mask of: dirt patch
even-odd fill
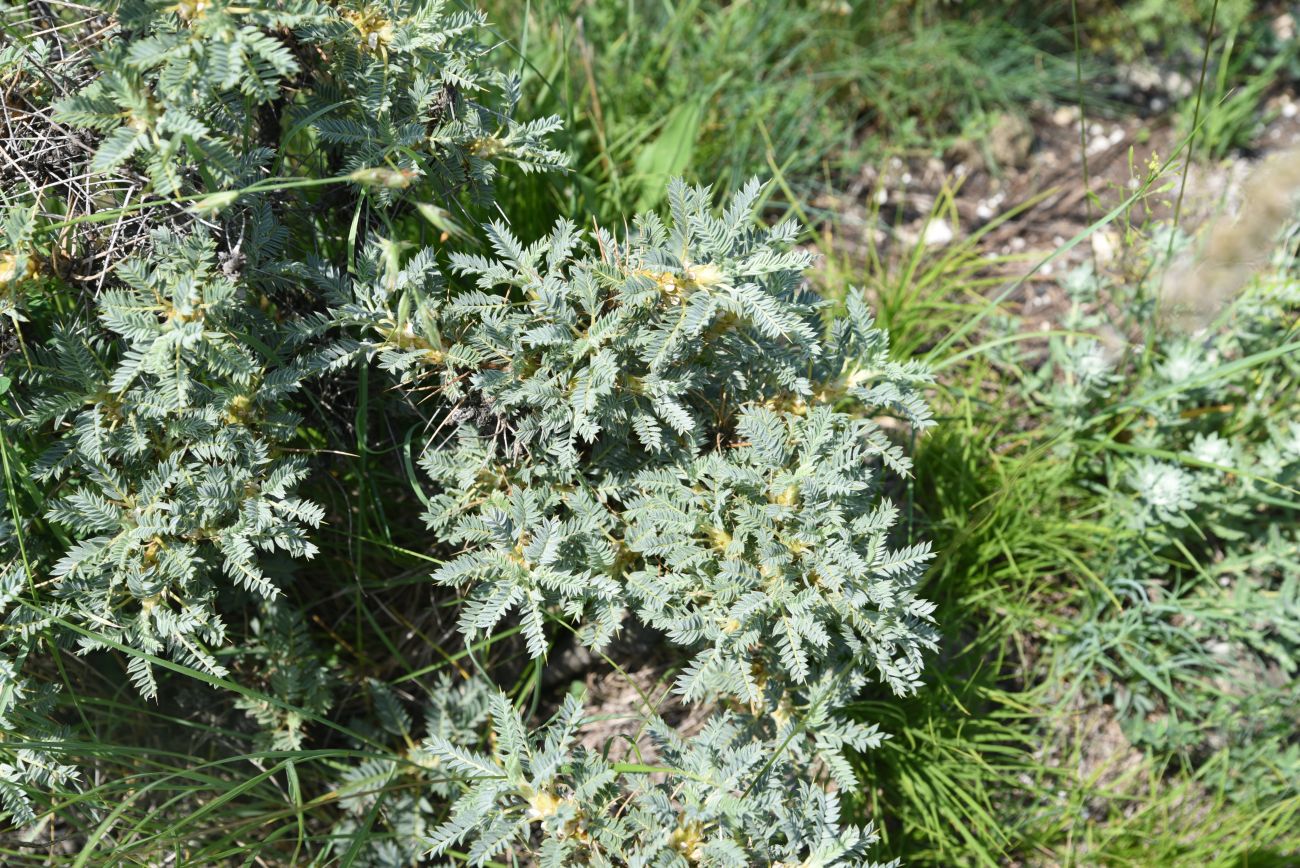
[[[1215,164],[1192,161],[1184,180],[1180,172],[1170,172],[1106,225],[1048,263],[1039,264],[1138,192],[1153,167],[1178,154],[1184,143],[1176,125],[1152,112],[1113,119],[1081,118],[1078,107],[1065,107],[1021,119],[1007,115],[995,121],[983,144],[959,143],[941,157],[892,157],[881,165],[866,165],[837,192],[818,196],[813,205],[837,216],[830,230],[834,248],[852,261],[866,261],[872,253],[908,252],[919,245],[940,249],[972,238],[977,251],[989,259],[991,272],[1012,279],[1038,268],[1008,302],[1016,312],[1049,326],[1069,305],[1058,285],[1060,274],[1086,261],[1123,276],[1127,249],[1151,225],[1178,216],[1178,226],[1191,233],[1218,214],[1239,210],[1243,181],[1261,160],[1300,145],[1300,105],[1290,93],[1281,93],[1267,102],[1264,115],[1271,118],[1253,150]]]
[[[578,737],[584,747],[605,754],[610,760],[652,763],[658,759],[658,749],[649,735],[646,719],[655,716],[662,718],[684,739],[697,734],[714,710],[710,704],[686,703],[671,690],[676,668],[652,665],[621,671],[589,671],[583,680],[586,691],[586,705],[589,710],[588,721]]]
[[[657,632],[629,620],[603,654],[595,654],[573,640],[557,647],[544,676],[543,689],[556,708],[563,694],[580,689],[588,715],[578,737],[581,745],[614,761],[653,762],[659,756],[646,721],[659,716],[685,739],[697,733],[715,709],[711,703],[686,703],[672,689],[681,665],[680,655]],[[548,706],[543,717],[555,710]]]

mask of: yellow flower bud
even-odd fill
[[[697,288],[709,288],[722,282],[724,275],[722,271],[718,266],[711,264],[702,264],[689,267],[686,271],[686,278],[688,283]]]
[[[348,175],[348,179],[354,182],[369,186],[378,186],[399,189],[403,189],[409,186],[417,175],[413,170],[397,170],[384,167],[371,167],[356,170]]]
[[[532,794],[528,799],[529,809],[528,816],[529,820],[544,820],[555,815],[558,811],[564,800],[557,797],[553,794],[546,790],[540,790]]]

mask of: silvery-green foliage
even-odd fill
[[[305,0],[252,8],[220,0],[185,0],[172,6],[129,0],[115,11],[124,39],[112,41],[95,59],[102,72],[85,89],[56,106],[57,119],[94,130],[104,136],[89,167],[92,172],[114,171],[131,160],[143,164],[154,193],[173,196],[199,179],[209,192],[250,182],[275,156],[282,132],[308,125],[339,155],[339,175],[377,165],[429,181],[440,194],[468,186],[483,194],[489,188],[498,160],[513,159],[529,170],[560,166],[563,158],[544,144],[545,136],[559,126],[555,118],[519,124],[508,117],[518,99],[518,86],[481,62],[485,49],[475,41],[485,21],[481,13],[448,10],[446,3],[393,0],[383,4],[348,2],[331,5]],[[262,144],[248,141],[249,126],[269,124]],[[298,108],[292,108],[291,89],[307,96]]]
[[[631,822],[641,864],[658,864],[659,860],[726,866],[754,865],[882,866],[865,858],[867,850],[878,838],[873,828],[841,824],[839,797],[807,780],[805,767],[780,751],[773,752],[771,741],[753,730],[760,723],[751,717],[724,713],[713,717],[700,733],[686,740],[660,721],[652,723],[652,735],[661,753],[661,761],[676,771],[671,786],[647,786],[639,780],[632,797]]]
[[[434,573],[435,582],[469,589],[460,624],[468,639],[490,631],[511,611],[519,611],[531,655],[545,654],[548,609],[578,622],[582,640],[598,648],[610,639],[628,606],[680,645],[709,645],[679,685],[691,698],[727,693],[757,702],[761,690],[747,646],[767,640],[777,652],[764,663],[799,684],[821,663],[852,658],[903,693],[916,687],[922,650],[933,645],[929,606],[911,591],[929,552],[924,544],[893,551],[885,542],[898,513],[882,495],[882,468],[906,474],[909,462],[876,424],[860,417],[863,405],[893,411],[920,429],[931,422],[917,391],[925,372],[888,359],[888,345],[857,298],[829,329],[820,321],[817,302],[800,283],[808,255],[789,248],[796,229],[755,227],[751,213],[760,188],[752,183],[715,217],[706,190],[675,183],[669,191],[670,219],[642,216],[627,241],[596,229],[592,252],[567,222],[540,241],[525,246],[500,225],[488,227],[497,258],[455,255],[452,266],[475,279],[476,289],[449,294],[432,275],[433,256],[421,251],[403,266],[378,243],[364,259],[355,281],[327,271],[319,281],[338,302],[332,324],[351,332],[325,355],[328,366],[366,352],[411,386],[434,388],[450,404],[421,463],[437,485],[426,514],[430,529],[467,550]],[[846,400],[859,408],[858,418],[831,411],[829,402]]]
[[[480,676],[450,676],[443,673],[429,685],[422,728],[417,731],[409,714],[393,691],[377,681],[369,685],[376,721],[354,721],[354,729],[372,731],[379,740],[392,740],[402,745],[405,761],[377,757],[349,767],[335,784],[343,814],[333,826],[332,836],[340,853],[351,851],[357,834],[368,822],[372,833],[363,836],[364,844],[353,856],[355,864],[378,867],[418,863],[430,850],[426,842],[446,814],[444,803],[461,790],[459,781],[444,765],[438,750],[478,751],[485,743],[487,725],[497,688]]]
[[[314,313],[291,325],[296,341],[310,348],[300,359],[306,373],[325,374],[339,372],[363,356],[377,360],[381,368],[396,377],[403,385],[414,386],[417,379],[425,375],[431,363],[441,363],[439,320],[440,301],[445,293],[445,283],[432,248],[424,248],[402,262],[400,244],[376,236],[362,249],[350,271],[323,261],[311,262],[309,278],[330,306],[328,313]],[[323,346],[318,342],[321,336],[340,329],[342,333]]]
[[[900,694],[912,692],[919,683],[923,649],[936,647],[928,621],[934,605],[915,596],[915,584],[930,555],[927,543],[893,550],[887,540],[899,510],[881,493],[880,460],[891,448],[870,422],[841,414],[822,404],[801,415],[754,406],[742,410],[729,448],[709,452],[681,468],[645,470],[632,480],[625,516],[627,546],[642,558],[641,568],[627,575],[628,592],[641,618],[681,645],[704,646],[678,678],[677,689],[694,700],[720,691],[758,705],[768,679],[803,685],[820,668],[842,660],[878,676]]]
[[[543,838],[562,839],[578,834],[592,841],[592,850],[598,853],[624,843],[623,822],[613,809],[617,793],[615,772],[598,754],[572,749],[582,718],[582,703],[570,694],[557,716],[536,740],[530,739],[521,718],[504,695],[497,693],[489,699],[495,743],[492,756],[460,747],[435,734],[423,746],[450,773],[469,787],[454,803],[450,817],[427,838],[425,845],[434,856],[465,841],[469,862],[481,865],[512,844],[529,846],[533,822],[539,824]]]
[[[473,278],[477,289],[451,298],[445,316],[462,331],[455,342],[475,359],[467,390],[445,381],[449,397],[476,400],[510,421],[512,449],[562,473],[574,473],[582,444],[626,442],[648,453],[701,448],[710,433],[727,424],[735,405],[778,389],[804,395],[810,388],[804,369],[820,350],[811,316],[814,301],[800,285],[809,254],[791,247],[797,228],[787,222],[770,229],[754,226],[751,213],[760,189],[755,182],[740,191],[720,218],[712,215],[707,191],[676,182],[669,187],[670,219],[667,225],[654,214],[642,215],[626,242],[598,228],[593,234],[594,255],[569,223],[562,222],[550,236],[526,247],[501,226],[489,227],[496,257],[453,255],[453,270]]]
[[[262,744],[270,750],[290,751],[302,749],[304,742],[304,731],[309,715],[319,716],[327,712],[332,703],[332,678],[309,634],[301,613],[282,599],[264,601],[259,613],[250,626],[250,635],[239,650],[242,662],[256,672],[263,692],[277,702],[246,695],[237,698],[235,704],[259,724]]]
[[[252,685],[227,705],[261,748],[295,753],[307,747],[312,722],[338,707],[363,709],[346,726],[355,741],[332,777],[330,847],[351,864],[398,865],[464,846],[472,863],[498,857],[552,864],[861,864],[874,832],[840,824],[836,789],[856,786],[848,753],[872,749],[884,735],[844,711],[870,680],[910,693],[935,642],[930,604],[915,595],[929,546],[904,539],[892,488],[911,466],[889,427],[928,428],[924,368],[896,360],[856,290],[835,311],[807,287],[797,225],[756,219],[761,186],[751,181],[717,211],[708,189],[672,182],[666,215],[642,214],[620,233],[561,221],[546,237],[525,243],[501,219],[484,226],[485,247],[417,247],[410,221],[446,208],[489,203],[500,163],[538,171],[564,163],[546,140],[558,121],[512,121],[519,85],[485,63],[482,15],[433,0],[296,0],[255,8],[225,2],[126,2],[105,10],[116,32],[93,52],[96,74],[57,106],[57,117],[97,139],[84,168],[92,176],[124,181],[131,196],[105,194],[105,219],[137,213],[113,227],[156,224],[98,284],[41,309],[4,431],[21,433],[41,510],[16,522],[32,532],[30,551],[5,544],[6,631],[0,643],[1,800],[20,822],[34,818],[25,788],[68,785],[75,773],[51,754],[8,745],[21,698],[28,738],[59,744],[24,666],[51,644],[115,651],[145,698],[163,691],[150,661]],[[716,703],[702,731],[683,740],[660,720],[646,720],[660,767],[619,764],[575,744],[587,714],[575,697],[536,735],[494,685],[459,675],[433,683],[423,720],[411,708],[420,683],[396,687],[342,639],[352,671],[318,648],[275,560],[306,562],[325,510],[298,495],[313,468],[302,456],[309,382],[334,385],[375,362],[424,430],[415,493],[424,501],[428,556],[442,561],[431,583],[462,593],[457,628],[472,643],[517,620],[529,657],[544,660],[560,623],[589,648],[605,649],[629,617],[662,634],[684,657],[677,688],[686,701]],[[16,325],[31,309],[13,287],[28,277],[38,235],[54,231],[50,216],[29,202],[5,213],[4,318]],[[28,576],[29,562],[45,576],[38,594]]]
[[[548,146],[545,139],[561,125],[556,116],[520,123],[510,117],[520,97],[519,82],[502,74],[484,60],[489,50],[478,41],[487,19],[482,12],[463,9],[444,1],[385,0],[381,2],[343,4],[314,18],[301,37],[306,45],[320,45],[328,60],[314,84],[320,110],[313,104],[309,117],[321,140],[341,153],[344,172],[384,165],[431,181],[436,194],[468,186],[481,197],[486,197],[499,161],[510,160],[528,172],[562,167],[565,156]]]
[[[424,730],[422,746],[413,756],[416,762],[429,768],[434,775],[430,783],[431,789],[438,795],[445,798],[451,795],[455,788],[454,779],[441,773],[439,765],[427,746],[433,739],[439,744],[448,744],[467,749],[475,749],[482,743],[485,723],[489,720],[492,698],[497,692],[484,678],[467,675],[457,678],[442,673],[431,686],[424,714]]]
[[[1036,400],[1056,410],[1058,423],[1074,430],[1085,427],[1087,411],[1118,381],[1115,371],[1118,355],[1123,349],[1107,330],[1108,322],[1103,301],[1105,293],[1117,289],[1106,277],[1095,272],[1090,262],[1086,262],[1064,275],[1061,283],[1071,303],[1062,318],[1062,329],[1074,333],[1051,338],[1049,355],[1037,366],[1026,365],[1027,358],[1014,356],[1009,360],[1016,368],[1029,367],[1025,387]],[[1075,449],[1074,438],[1063,438],[1056,451],[1061,452]],[[1150,305],[1139,304],[1136,316],[1151,315]],[[1020,325],[1014,318],[1003,325],[1015,331]],[[1109,345],[1100,338],[1107,334],[1113,339]]]
[[[501,223],[486,226],[496,256],[452,255],[453,270],[472,279],[476,289],[449,296],[436,290],[433,251],[421,251],[399,268],[381,244],[374,247],[351,285],[351,298],[335,309],[340,325],[363,321],[372,326],[357,344],[404,373],[416,363],[465,414],[476,406],[509,423],[508,452],[525,474],[576,474],[582,445],[631,438],[641,451],[696,450],[707,433],[728,421],[727,406],[781,389],[804,395],[811,389],[804,371],[820,350],[811,317],[814,299],[799,285],[809,255],[790,248],[796,228],[788,222],[772,229],[755,228],[750,215],[759,187],[749,185],[720,219],[710,214],[706,191],[676,182],[670,190],[671,225],[652,214],[643,216],[628,241],[597,229],[589,239],[563,220],[551,235],[525,246]],[[327,270],[319,279],[327,288],[340,282],[337,270]]]
[[[670,770],[671,792],[689,791],[701,776],[712,781],[680,823],[684,843],[663,838],[664,818],[684,809],[658,789],[633,787],[599,756],[567,749],[582,709],[570,699],[540,748],[529,748],[520,724],[503,724],[504,698],[491,711],[496,738],[490,755],[426,741],[445,769],[470,783],[429,845],[435,853],[464,844],[476,863],[511,849],[556,865],[580,857],[601,864],[654,864],[682,848],[711,864],[749,864],[826,856],[825,865],[857,853],[869,839],[828,826],[826,839],[810,843],[797,818],[835,814],[822,778],[857,785],[845,751],[870,750],[883,736],[872,726],[848,720],[841,710],[868,680],[880,680],[902,695],[918,688],[924,652],[936,646],[930,604],[915,594],[929,545],[896,545],[898,512],[886,480],[910,473],[910,462],[877,421],[892,414],[919,431],[933,424],[920,392],[929,377],[917,364],[895,362],[861,299],[852,294],[842,316],[831,316],[801,282],[807,255],[791,248],[796,228],[755,226],[752,210],[761,188],[750,184],[715,216],[706,190],[676,183],[669,189],[670,217],[641,216],[625,239],[597,228],[587,238],[563,221],[547,238],[525,245],[499,223],[486,227],[494,256],[452,255],[452,268],[475,284],[458,290],[440,276],[431,250],[403,257],[388,241],[374,241],[351,274],[321,266],[315,278],[333,308],[305,324],[301,340],[336,335],[311,363],[324,373],[370,357],[427,407],[431,436],[419,463],[435,486],[422,492],[430,532],[459,551],[433,574],[434,582],[464,590],[458,627],[473,642],[517,618],[530,656],[544,658],[551,644],[548,621],[563,620],[592,648],[604,648],[630,613],[691,655],[675,687],[687,701],[740,700],[748,715],[714,717],[699,742],[677,753],[696,768]],[[610,808],[621,800],[637,807],[625,815]]]
[[[651,732],[659,753],[658,765],[617,764],[574,744],[583,720],[582,703],[571,694],[548,726],[531,737],[507,699],[499,694],[492,699],[494,755],[490,757],[435,739],[425,745],[466,782],[467,790],[455,803],[450,818],[426,838],[433,855],[463,846],[470,864],[482,865],[513,846],[535,851],[538,864],[747,866],[757,864],[866,865],[865,851],[877,838],[872,829],[840,825],[838,797],[800,778],[795,766],[754,733],[755,719],[727,714],[715,716],[698,735],[685,740],[660,720],[651,721]],[[667,780],[655,779],[666,770]]]
[[[25,538],[30,526],[23,516],[15,514],[10,497],[12,480],[4,480],[0,487],[0,746],[0,818],[21,828],[37,821],[39,807],[31,794],[52,792],[73,793],[85,779],[80,770],[68,762],[64,745],[76,738],[57,717],[56,706],[62,687],[27,671],[29,661],[39,661],[47,652],[43,646],[44,631],[58,611],[58,606],[31,607],[28,601],[36,580],[31,566],[33,553]],[[6,442],[2,446],[6,465],[15,462],[13,451]],[[10,384],[0,381],[0,395],[4,395]]]
[[[407,784],[394,764],[385,760],[362,761],[351,768],[337,786],[344,815],[331,826],[331,846],[339,858],[347,857],[352,864],[364,868],[385,868],[389,866],[421,864],[425,848],[420,843],[436,825],[441,808],[427,793]],[[376,799],[383,794],[376,812]]]
[[[85,89],[56,106],[57,120],[91,129],[104,136],[88,168],[93,172],[109,172],[134,159],[144,166],[154,192],[167,197],[181,192],[188,174],[201,170],[206,182],[219,188],[238,183],[273,155],[269,148],[246,148],[241,141],[250,109],[280,97],[282,86],[302,69],[298,59],[275,31],[302,26],[331,14],[329,8],[308,0],[252,9],[228,3],[187,0],[169,8],[142,0],[126,0],[116,11],[116,22],[125,38],[110,41],[95,59],[101,73]]]
[[[284,407],[284,399],[297,385],[273,377],[272,325],[240,299],[238,286],[217,268],[214,242],[200,231],[184,236],[159,231],[150,254],[123,263],[117,271],[121,287],[105,292],[98,305],[99,326],[78,323],[59,330],[38,354],[41,361],[29,383],[34,387],[22,421],[32,431],[48,431],[56,437],[36,464],[35,475],[49,493],[47,519],[66,529],[74,543],[52,567],[55,596],[64,615],[96,631],[78,638],[83,651],[105,646],[104,639],[220,675],[227,671],[211,652],[227,631],[214,602],[221,582],[270,600],[280,591],[259,565],[259,552],[279,551],[304,559],[316,552],[305,531],[322,520],[321,510],[291,493],[306,474],[305,461],[276,454],[275,446],[295,427],[298,418]],[[131,657],[131,678],[146,697],[157,693],[152,667],[145,656]]]
[[[73,542],[52,567],[56,592],[47,614],[69,617],[103,639],[142,651],[129,659],[132,679],[146,696],[157,690],[147,654],[167,657],[216,675],[227,671],[213,653],[228,633],[216,601],[225,584],[269,600],[279,591],[260,563],[267,552],[308,559],[315,550],[305,531],[322,519],[321,509],[294,496],[308,465],[280,450],[298,424],[292,397],[316,362],[311,350],[293,346],[308,317],[281,317],[266,294],[305,270],[271,199],[253,194],[246,206],[228,212],[229,226],[155,231],[141,253],[119,264],[85,316],[54,322],[15,398],[27,432],[53,440],[35,470],[49,497],[48,516]],[[132,0],[112,9],[117,36],[97,46],[97,73],[81,91],[55,107],[58,118],[103,136],[85,171],[93,175],[145,168],[153,195],[219,191],[265,177],[290,126],[300,134],[317,124],[344,171],[381,159],[449,194],[468,186],[484,194],[498,161],[516,158],[535,168],[556,162],[540,143],[552,124],[523,128],[507,117],[516,91],[482,62],[481,15],[448,10],[442,3],[325,6],[308,0],[253,9],[216,1],[165,6]],[[35,204],[5,210],[7,319],[21,321],[18,284],[28,274]],[[351,119],[380,125],[353,142],[324,132]],[[412,149],[403,137],[415,126],[424,130],[424,150]],[[84,634],[77,639],[85,650],[105,643]],[[436,107],[428,94],[441,87],[445,99]],[[379,127],[398,137],[385,146]]]
[[[0,815],[19,827],[33,823],[37,817],[29,791],[66,791],[79,783],[81,772],[59,757],[58,745],[70,739],[67,728],[54,722],[51,714],[58,687],[26,676],[23,671],[27,658],[40,653],[37,637],[38,626],[25,616],[19,597],[28,587],[31,578],[19,560],[12,528],[0,527],[0,555],[6,562],[0,565],[0,616],[4,617],[4,630],[0,634],[0,739],[6,747],[0,754]],[[0,508],[8,508],[7,494],[0,487]]]
[[[6,627],[0,697],[25,704],[20,728],[0,754],[5,805],[20,822],[33,819],[23,788],[54,789],[71,769],[21,747],[23,739],[55,745],[61,736],[41,719],[50,647],[116,648],[137,690],[151,699],[160,691],[151,658],[173,661],[215,677],[235,672],[278,702],[237,698],[273,749],[300,747],[308,718],[330,707],[329,678],[298,613],[288,607],[268,554],[306,560],[316,550],[308,535],[324,513],[295,494],[310,468],[286,443],[297,436],[302,383],[318,359],[299,339],[310,315],[293,286],[337,205],[350,216],[358,199],[390,203],[394,180],[445,202],[467,189],[484,199],[500,162],[513,160],[527,171],[559,165],[560,157],[543,142],[554,120],[520,124],[510,118],[518,87],[484,61],[482,16],[431,2],[321,4],[308,0],[252,7],[225,2],[126,2],[84,11],[103,15],[95,30],[107,36],[71,60],[47,38],[25,33],[47,27],[48,10],[20,16],[15,41],[0,52],[3,75],[42,66],[42,86],[22,91],[23,99],[64,97],[56,106],[36,105],[61,123],[82,128],[90,149],[75,149],[66,174],[95,180],[95,211],[77,219],[124,218],[107,233],[85,236],[110,266],[94,286],[64,287],[52,273],[50,215],[74,211],[59,199],[63,178],[43,197],[39,189],[6,190],[0,257],[0,313],[3,320],[6,447],[22,438],[28,454],[8,472],[33,471],[18,546],[5,500]],[[304,201],[234,189],[257,183],[329,182],[341,176],[380,184],[327,199],[321,225],[285,227]],[[161,206],[176,195],[201,197],[187,217]],[[32,292],[44,288],[38,320],[27,327]],[[25,326],[21,355],[9,355],[18,324]]]
[[[1294,728],[1281,722],[1300,711],[1294,660],[1300,647],[1300,563],[1293,512],[1300,506],[1300,410],[1293,398],[1300,383],[1292,324],[1300,304],[1292,231],[1276,262],[1236,303],[1224,329],[1201,335],[1154,331],[1148,353],[1114,354],[1106,377],[1090,376],[1072,337],[1052,339],[1050,370],[1039,384],[1064,426],[1084,433],[1076,441],[1120,435],[1120,448],[1108,452],[1076,451],[1080,479],[1089,480],[1103,501],[1110,548],[1098,554],[1094,568],[1108,589],[1096,598],[1096,611],[1072,632],[1068,656],[1075,668],[1119,710],[1127,734],[1137,742],[1196,763],[1218,750],[1227,750],[1234,777],[1223,784],[1235,798],[1294,793],[1295,773],[1275,776],[1251,765],[1262,761],[1300,768],[1288,744]]]

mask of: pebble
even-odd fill
[[[1176,97],[1185,97],[1190,95],[1195,89],[1193,85],[1192,80],[1176,71],[1171,71],[1164,78],[1163,82],[1165,91]]]
[[[1056,109],[1052,114],[1051,119],[1054,124],[1061,127],[1068,127],[1075,123],[1078,119],[1079,115],[1079,109],[1075,106],[1063,106]]]
[[[946,220],[931,220],[926,227],[921,238],[922,243],[926,246],[938,246],[945,245],[951,242],[955,236],[954,230]]]
[[[1159,72],[1153,67],[1148,64],[1142,64],[1120,68],[1120,76],[1126,79],[1135,87],[1141,90],[1153,90],[1159,87],[1161,83]]]
[[[1296,21],[1292,14],[1287,13],[1279,16],[1271,22],[1271,28],[1278,39],[1284,42],[1288,42],[1296,36]]]
[[[1099,265],[1109,264],[1115,257],[1116,251],[1116,240],[1112,233],[1104,231],[1092,233],[1090,240],[1093,253]]]

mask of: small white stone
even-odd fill
[[[1288,42],[1294,38],[1296,34],[1296,20],[1291,14],[1287,13],[1276,17],[1271,23],[1271,28],[1278,39],[1284,42]]]
[[[1093,233],[1090,238],[1091,246],[1095,257],[1099,265],[1109,264],[1115,257],[1116,251],[1115,239],[1112,233],[1102,231]]]
[[[1051,119],[1054,124],[1061,127],[1065,127],[1069,126],[1077,120],[1079,112],[1077,106],[1062,106],[1053,112]]]
[[[924,231],[921,240],[925,246],[938,246],[945,245],[951,242],[955,236],[953,228],[945,220],[937,219],[929,222]]]
[[[1290,119],[1295,117],[1300,109],[1295,102],[1286,102],[1281,109],[1281,115],[1285,118]]]
[[[1184,97],[1190,95],[1195,89],[1190,79],[1180,73],[1175,71],[1171,71],[1164,78],[1164,87],[1167,92],[1177,97]]]

